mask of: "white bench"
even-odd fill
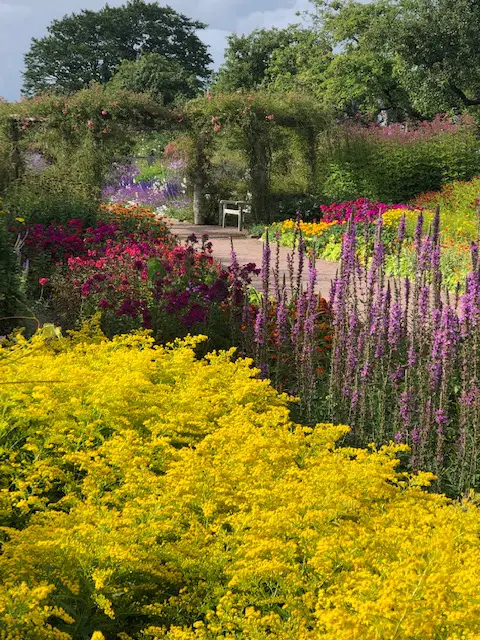
[[[234,215],[238,217],[238,230],[241,231],[243,226],[246,203],[245,201],[221,200],[219,206],[219,225],[225,228],[225,221],[227,215]]]

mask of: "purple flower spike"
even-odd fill
[[[406,232],[406,215],[404,212],[400,220],[398,228],[398,233],[397,235],[399,247],[400,248],[405,238]]]

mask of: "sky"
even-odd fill
[[[97,10],[106,4],[106,0],[0,0],[0,95],[11,102],[19,99],[22,82],[23,56],[28,50],[32,38],[46,36],[46,29],[52,20],[85,9]],[[208,28],[197,35],[210,47],[210,53],[217,67],[221,64],[228,34],[234,32],[238,34],[246,34],[257,28],[284,27],[290,24],[299,22],[296,12],[308,10],[309,0],[168,0],[164,2],[160,0],[159,4],[167,4],[179,12],[208,24]],[[109,6],[121,6],[125,0],[109,0]]]

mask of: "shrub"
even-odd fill
[[[153,180],[164,181],[168,176],[168,171],[161,163],[156,163],[150,166],[146,166],[141,168],[139,174],[135,176],[134,181],[137,182],[147,182]]]
[[[319,152],[318,166],[324,168],[319,187],[328,201],[348,200],[362,196],[386,202],[407,202],[421,192],[438,190],[443,185],[456,180],[467,180],[480,173],[480,147],[477,136],[477,126],[466,117],[456,125],[444,118],[439,117],[432,122],[421,122],[410,128],[399,125],[383,127],[371,125],[368,129],[349,122],[330,132],[328,141],[324,140]]]
[[[480,193],[480,178],[477,177],[469,181],[456,181],[446,185],[438,192],[431,192],[420,194],[413,203],[418,206],[433,209],[440,205],[442,216],[442,232],[457,242],[476,241],[478,232],[477,211]]]
[[[20,306],[21,292],[21,285],[18,260],[13,248],[11,235],[9,231],[8,217],[2,209],[2,204],[0,200],[0,319],[0,335],[8,333],[14,327],[15,321],[11,318],[16,315]]]
[[[64,224],[73,219],[81,220],[88,224],[92,224],[96,220],[99,204],[99,193],[88,184],[79,181],[73,173],[60,171],[57,167],[51,167],[40,174],[26,174],[21,180],[9,188],[5,195],[5,208],[15,217],[21,217],[29,224],[48,224],[53,223]]]
[[[480,516],[473,502],[457,505],[421,489],[430,480],[425,474],[413,477],[395,473],[395,453],[405,448],[389,446],[374,452],[334,447],[347,428],[319,425],[313,430],[290,423],[286,396],[277,395],[267,382],[256,379],[248,360],[231,361],[232,351],[195,359],[195,339],[166,348],[154,346],[146,335],[122,336],[110,341],[86,328],[69,340],[37,335],[30,344],[20,339],[0,352],[3,458],[2,523],[7,526],[0,564],[1,631],[27,639],[48,638],[89,640],[94,632],[110,637],[210,639],[218,638],[341,639],[396,636],[400,640],[435,640],[440,637],[474,639],[478,630],[480,574],[478,565]]]

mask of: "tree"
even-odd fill
[[[317,19],[321,26],[321,30],[335,54],[325,72],[323,85],[324,99],[345,115],[351,116],[359,112],[372,116],[380,111],[386,111],[390,120],[421,117],[414,107],[410,97],[393,71],[395,67],[395,56],[392,50],[390,34],[395,32],[399,8],[394,0],[381,0],[365,3],[348,0],[314,1],[318,8]]]
[[[420,109],[431,114],[447,110],[462,110],[480,105],[480,39],[478,35],[478,26],[480,22],[480,3],[476,0],[402,0],[400,18],[397,24],[395,43],[391,37],[396,55],[396,67],[394,71],[410,95],[413,103]]]
[[[329,59],[330,51],[325,39],[316,31],[292,25],[284,29],[268,29],[255,30],[251,34],[239,36],[233,34],[229,36],[225,62],[220,69],[214,85],[218,90],[227,92],[241,89],[254,90],[261,88],[273,88],[281,90],[290,90],[300,88],[313,89],[319,85],[319,79]]]
[[[326,71],[323,86],[326,98],[348,114],[357,111],[368,113],[386,110],[392,119],[431,117],[440,112],[463,110],[468,107],[480,105],[480,40],[478,36],[478,25],[480,21],[480,3],[476,0],[374,0],[367,3],[349,0],[311,0],[317,10],[316,18],[321,25],[321,31],[336,53]]]
[[[109,82],[109,86],[120,89],[124,89],[138,93],[148,93],[159,102],[168,105],[179,99],[194,98],[199,89],[196,77],[192,74],[186,71],[180,63],[155,53],[143,54],[137,61],[124,60],[117,71]]]
[[[67,16],[60,20],[54,20],[48,28],[48,36],[33,40],[30,50],[25,56],[24,93],[28,95],[50,92],[71,94],[87,86],[92,82],[107,83],[119,68],[123,60],[135,61],[143,55],[155,53],[180,66],[183,73],[192,78],[196,90],[202,89],[210,74],[208,67],[212,61],[206,47],[196,35],[196,31],[205,28],[205,24],[192,20],[168,7],[161,7],[157,2],[149,3],[144,0],[129,0],[126,5],[115,7],[106,6],[97,12],[87,10]]]

